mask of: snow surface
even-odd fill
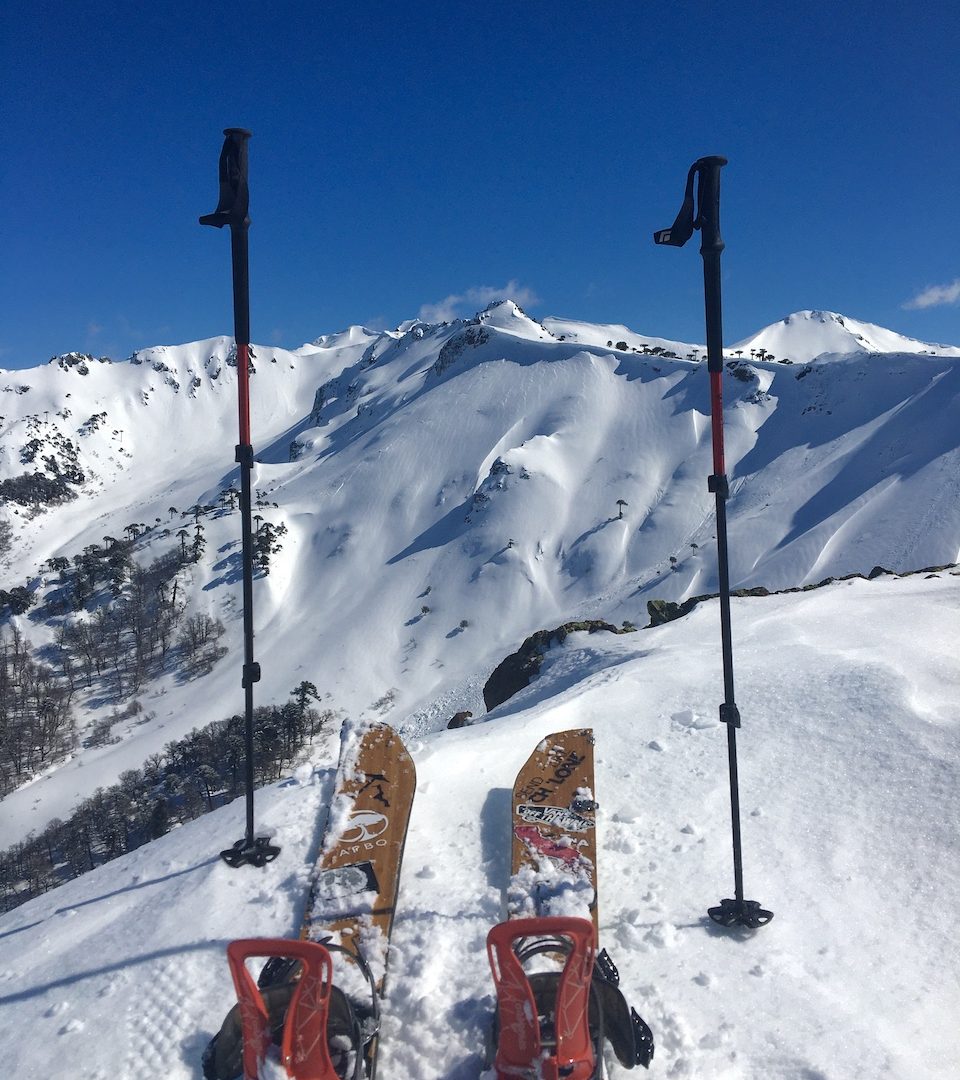
[[[956,823],[960,818],[960,762],[956,705],[960,676],[960,577],[853,580],[806,593],[734,601],[742,727],[739,738],[747,895],[774,909],[775,920],[759,932],[724,932],[705,919],[705,909],[731,890],[725,734],[716,718],[720,679],[715,601],[676,623],[626,636],[574,634],[552,652],[540,679],[477,726],[408,739],[420,776],[405,859],[384,1012],[380,1076],[477,1079],[493,997],[483,938],[501,916],[509,868],[509,794],[515,773],[537,742],[552,731],[589,724],[596,730],[601,936],[620,969],[624,990],[653,1028],[658,1045],[651,1075],[729,1080],[877,1077],[948,1080],[960,1059],[960,952],[955,927],[960,881]],[[332,782],[335,738],[312,766],[258,794],[258,818],[283,847],[279,859],[261,870],[226,868],[215,852],[242,832],[242,799],[0,918],[0,1040],[8,1073],[21,1077],[82,1076],[105,1080],[144,1076],[199,1079],[199,1056],[233,1000],[223,948],[235,936],[295,934]],[[607,1061],[611,1077],[627,1075],[614,1061]]]
[[[530,633],[581,617],[646,625],[648,599],[679,600],[717,590],[708,391],[701,347],[561,318],[535,322],[509,301],[464,322],[330,333],[292,352],[258,345],[251,393],[256,487],[270,504],[263,515],[289,527],[269,576],[254,583],[259,703],[279,703],[304,678],[319,686],[325,707],[395,725],[415,756],[419,779],[395,933],[380,1076],[476,1078],[492,992],[482,941],[505,903],[509,793],[515,772],[541,737],[567,726],[596,728],[603,936],[628,992],[658,1037],[654,1075],[703,1078],[920,1078],[957,1076],[960,963],[952,925],[958,892],[957,577],[851,580],[814,591],[734,602],[747,893],[777,913],[756,935],[721,933],[703,912],[732,890],[716,603],[704,603],[679,623],[623,636],[572,634],[529,688],[485,718],[481,690],[492,669]],[[223,945],[233,937],[296,932],[331,790],[337,740],[333,732],[308,769],[258,795],[258,826],[275,831],[284,854],[263,871],[229,871],[215,853],[244,832],[241,801],[0,918],[0,1044],[16,1076],[199,1077],[199,1054],[231,1001]],[[960,349],[921,343],[830,313],[799,312],[747,341],[795,364],[739,362],[724,378],[732,585],[789,589],[882,565],[897,572],[957,562],[960,545]],[[14,541],[0,556],[5,585],[55,586],[39,563],[147,522],[136,557],[146,563],[176,544],[183,511],[235,482],[236,380],[229,338],[143,349],[128,361],[0,373],[0,478],[21,474],[27,440],[73,439],[87,479],[77,500],[35,516],[6,509]],[[207,555],[182,584],[191,607],[224,620],[229,654],[206,678],[184,683],[167,674],[139,695],[150,722],[115,728],[119,744],[86,750],[2,800],[0,848],[12,844],[193,728],[242,710],[239,516],[205,517]],[[25,615],[15,621],[38,648],[52,639],[52,628]],[[82,726],[114,707],[78,694]],[[446,732],[447,719],[464,708],[490,722]]]

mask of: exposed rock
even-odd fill
[[[441,349],[433,366],[434,373],[440,375],[469,347],[476,347],[486,342],[489,338],[489,333],[485,328],[478,326],[468,326],[463,331],[450,338]]]
[[[657,599],[652,600],[647,602],[647,610],[650,621],[647,628],[655,627],[680,618],[688,613],[699,601],[701,597],[693,597],[681,603]]]
[[[934,575],[948,570],[952,570],[959,564],[945,564],[899,573],[876,565],[867,575],[856,572],[835,577],[830,575],[818,582],[780,590],[771,591],[764,587],[732,590],[731,597],[759,597],[812,591],[837,582],[855,579],[866,580],[873,580],[881,576],[894,576],[900,578],[921,574]],[[719,593],[710,593],[689,598],[681,603],[656,599],[647,602],[647,608],[650,621],[645,629],[652,628],[685,616],[702,601],[718,599]]]
[[[528,637],[517,651],[504,659],[492,673],[483,688],[484,704],[489,711],[506,701],[520,690],[526,687],[538,674],[546,653],[554,643],[562,643],[570,632],[587,631],[591,633],[602,630],[617,634],[631,632],[626,628],[619,628],[600,619],[566,623],[552,630],[541,630]]]

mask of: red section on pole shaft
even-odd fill
[[[239,433],[241,446],[251,446],[249,396],[249,347],[247,343],[237,342],[238,389],[239,409]]]
[[[710,371],[712,432],[713,448],[713,464],[714,474],[722,477],[725,473],[723,430],[722,371]]]

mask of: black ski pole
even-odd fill
[[[728,160],[720,156],[709,156],[696,160],[689,170],[682,207],[672,228],[654,232],[654,243],[682,248],[696,228],[701,231],[701,254],[703,259],[708,370],[710,380],[713,463],[713,473],[708,479],[708,489],[715,494],[717,532],[722,654],[725,699],[720,708],[720,719],[726,725],[730,784],[735,897],[721,900],[719,905],[708,909],[708,915],[713,921],[725,926],[739,925],[756,929],[773,919],[773,913],[760,907],[759,902],[744,899],[736,736],[741,717],[735,701],[734,686],[726,509],[729,487],[724,458],[722,386],[723,364],[720,258],[724,245],[721,237],[719,217],[720,171]],[[693,183],[697,176],[697,214],[695,218]]]
[[[254,457],[250,433],[249,388],[249,286],[248,263],[248,141],[251,132],[238,128],[227,128],[219,162],[219,203],[214,213],[200,217],[200,224],[221,228],[227,224],[231,231],[234,314],[239,406],[239,443],[236,449],[236,461],[240,464],[243,585],[244,653],[242,684],[245,692],[246,836],[219,854],[232,868],[247,864],[260,867],[276,858],[280,851],[266,836],[254,836],[253,686],[260,678],[260,668],[254,659],[253,607],[252,603],[253,549],[251,498],[251,479]]]

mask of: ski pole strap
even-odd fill
[[[683,202],[674,223],[669,229],[654,231],[654,244],[681,247],[690,239],[695,228],[693,183],[700,164],[698,160],[689,169]]]
[[[671,228],[654,231],[654,243],[660,245],[683,247],[696,228],[702,234],[701,252],[714,252],[718,254],[724,248],[719,229],[719,189],[720,169],[727,164],[727,159],[716,154],[697,159],[688,170],[683,203]],[[695,215],[693,186],[695,177],[698,177],[697,192],[697,209]]]
[[[221,228],[226,225],[233,227],[249,225],[248,156],[247,140],[251,137],[251,131],[239,128],[229,128],[224,130],[225,139],[219,161],[219,201],[215,212],[199,217],[200,224]]]

